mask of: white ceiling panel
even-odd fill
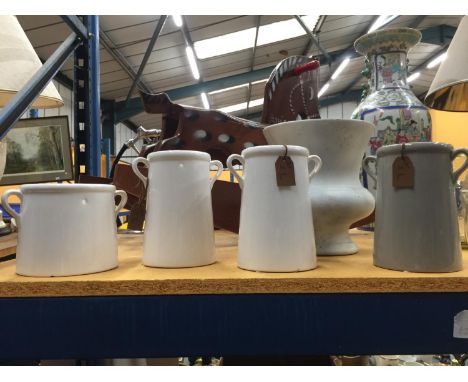
[[[63,42],[72,32],[70,28],[63,22],[58,24],[54,24],[30,30],[26,32],[28,38],[34,47],[43,47],[54,44]]]
[[[150,74],[159,72],[171,69],[177,67],[186,67],[187,63],[187,59],[186,56],[182,56],[175,58],[157,62],[149,63],[145,66],[144,73],[145,74],[149,75]]]
[[[140,24],[151,22],[159,19],[159,16],[149,15],[101,15],[100,18],[100,25],[103,30],[106,31],[116,30],[125,28]]]
[[[137,39],[128,43],[122,44],[117,42],[116,39],[112,38],[113,42],[118,46],[120,51],[127,57],[139,55],[143,56],[146,52],[148,45],[153,34],[154,30],[153,29],[150,36],[143,39]],[[160,35],[154,47],[153,51],[165,49],[179,46],[185,47],[184,39],[182,34],[179,30],[174,32]]]
[[[148,60],[147,65],[161,61],[168,60],[174,58],[186,57],[185,52],[185,45],[181,45],[163,49],[158,49],[152,52]],[[144,53],[140,54],[131,56],[127,56],[127,59],[130,64],[137,68],[139,67],[141,63],[144,56]]]
[[[100,78],[101,80],[101,85],[107,84],[118,81],[126,79],[128,79],[128,75],[125,71],[121,70],[117,70],[119,71],[115,71],[107,73],[101,74]]]
[[[152,21],[134,25],[128,27],[116,29],[111,30],[106,32],[106,35],[118,46],[125,44],[138,42],[146,39],[150,39],[153,34],[157,24],[157,19],[156,21]]]
[[[56,15],[51,16],[43,15],[45,16],[26,15],[22,15],[17,17],[23,29],[27,32],[30,30],[43,27],[49,25],[62,23],[62,20],[60,16],[54,16]]]

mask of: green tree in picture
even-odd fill
[[[38,132],[39,144],[37,160],[37,164],[38,170],[56,170],[63,169],[64,167],[61,149],[61,135],[60,128],[56,126],[49,126],[45,127],[41,127]]]
[[[7,157],[5,169],[4,173],[7,174],[24,173],[33,171],[34,167],[32,163],[24,158],[23,150],[20,144],[6,137],[5,140],[7,144]]]

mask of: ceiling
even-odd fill
[[[101,98],[112,100],[122,100],[126,98],[133,81],[128,72],[109,52],[109,48],[120,55],[133,71],[137,73],[160,16],[104,16],[100,17],[101,42],[105,37],[108,47],[101,46],[100,53]],[[174,24],[172,18],[168,17],[144,69],[141,81],[144,86],[154,92],[178,89],[199,83],[193,77],[185,53],[186,43],[181,29]],[[203,81],[210,81],[274,66],[287,55],[301,55],[308,49],[307,54],[320,55],[320,51],[316,44],[309,44],[310,38],[305,33],[301,36],[257,47],[253,56],[253,48],[197,61]],[[321,17],[314,31],[322,48],[335,59],[331,65],[323,64],[320,69],[320,86],[326,83],[343,58],[344,53],[353,52],[353,43],[360,36],[366,33],[378,16],[372,15],[358,15],[348,16],[330,15]],[[71,32],[59,16],[17,16],[22,26],[41,59],[46,60]],[[185,16],[185,21],[191,38],[193,42],[257,26],[258,16],[252,15],[206,16]],[[443,44],[432,41],[419,43],[409,54],[409,71],[421,69],[421,75],[411,84],[416,95],[424,94],[428,89],[437,69],[417,68],[445,48]],[[360,89],[363,79],[360,75],[365,60],[356,54],[338,79],[332,82],[326,93],[321,97],[321,101],[338,94],[342,95]],[[411,27],[422,30],[443,25],[457,28],[462,16],[418,16],[402,15],[383,27]],[[220,93],[208,95],[211,108],[219,108],[248,101],[249,94],[248,86]],[[129,118],[132,123],[150,128],[160,127],[160,117],[140,113]],[[293,18],[293,15],[273,16],[275,15],[260,16],[260,26]],[[174,101],[192,106],[203,107],[201,97],[197,95]],[[253,85],[250,96],[251,101],[263,97],[264,82]],[[62,69],[62,74],[72,79],[72,59]],[[263,106],[257,106],[249,109],[249,113],[259,112]],[[235,114],[246,114],[245,109]]]

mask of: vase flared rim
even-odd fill
[[[241,154],[246,159],[250,157],[267,155],[270,156],[281,156],[286,154],[290,156],[301,156],[308,157],[309,153],[308,149],[302,146],[294,145],[262,145],[248,148],[243,150]],[[287,151],[285,150],[287,146]]]
[[[422,36],[421,32],[415,29],[406,27],[404,28],[393,28],[375,31],[364,35],[357,39],[354,43],[354,47],[357,52],[363,55],[369,56],[370,55],[388,52],[407,52],[420,41]]]
[[[357,129],[367,129],[373,132],[374,125],[369,122],[363,120],[353,119],[304,119],[306,120],[288,121],[270,125],[264,128],[264,132],[267,132],[279,129],[298,129],[348,129],[352,128]]]

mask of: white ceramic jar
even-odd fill
[[[311,180],[309,193],[312,203],[317,251],[317,255],[346,255],[356,253],[358,248],[349,235],[349,228],[351,224],[367,216],[374,210],[374,198],[371,193],[362,186],[359,179],[362,159],[366,151],[369,139],[374,131],[373,125],[365,121],[349,120],[339,120],[311,119],[306,120],[286,122],[267,126],[264,130],[264,134],[269,144],[276,144],[299,145],[307,147],[309,151],[321,157],[323,163],[322,170]]]
[[[377,150],[377,157],[371,156],[364,159],[363,167],[377,183],[375,232],[374,245],[374,264],[380,267],[403,271],[420,272],[454,272],[462,269],[462,261],[455,194],[455,184],[459,176],[468,166],[468,150],[464,149],[453,150],[452,146],[446,143],[408,143],[404,145],[400,144],[386,146]],[[393,162],[403,155],[410,159],[414,169],[413,188],[395,188],[393,182]],[[452,160],[459,155],[467,156],[464,164],[458,170],[453,171]],[[370,162],[376,162],[377,176],[373,169],[369,166]]]
[[[238,267],[249,270],[271,272],[289,272],[309,270],[316,267],[316,254],[311,205],[308,194],[310,179],[320,170],[322,162],[318,156],[309,154],[307,148],[296,146],[288,146],[287,154],[294,164],[295,180],[296,186],[277,187],[275,163],[278,157],[285,155],[285,146],[281,145],[251,147],[242,151],[242,155],[234,154],[228,158],[227,165],[233,175],[237,178],[242,189],[238,251]],[[241,176],[233,166],[233,160],[238,160],[243,166],[243,176]],[[315,162],[310,174],[308,168],[310,162]]]
[[[120,190],[116,191],[115,186],[96,184],[34,184],[21,186],[20,190],[8,190],[2,196],[2,205],[9,214],[16,219],[18,227],[18,236],[16,270],[18,274],[28,276],[68,276],[99,272],[118,267],[116,214],[127,202],[127,194]],[[9,205],[8,199],[13,194],[21,200],[21,210],[19,214]],[[115,195],[120,195],[120,203],[115,207]]]
[[[145,224],[143,264],[148,266],[170,268],[194,267],[212,264],[215,260],[214,229],[211,196],[211,188],[224,169],[220,161],[211,161],[210,155],[204,152],[185,150],[169,150],[156,152],[149,154],[147,159],[140,157],[133,161],[132,167],[136,175],[148,186]],[[139,162],[149,168],[147,179],[138,169]],[[210,165],[216,166],[218,170],[216,176],[210,178]]]

